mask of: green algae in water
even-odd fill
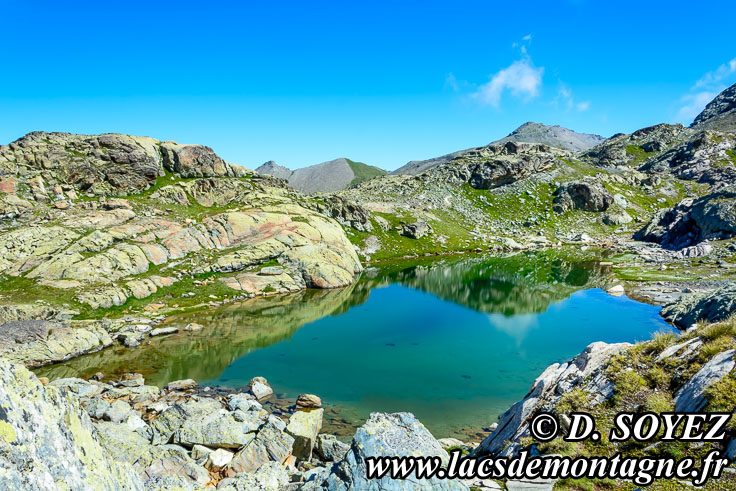
[[[329,416],[358,426],[372,411],[411,411],[438,437],[462,434],[464,429],[486,427],[527,392],[532,382],[549,364],[568,360],[594,341],[617,342],[649,339],[652,333],[669,327],[658,315],[659,308],[610,295],[599,289],[607,274],[593,257],[560,257],[559,253],[527,253],[508,256],[419,260],[412,263],[395,263],[367,271],[362,279],[350,288],[253,299],[244,303],[172,318],[170,324],[202,323],[208,328],[194,333],[179,333],[136,349],[113,348],[38,371],[49,377],[89,376],[99,370],[109,374],[132,370],[144,372],[147,382],[162,385],[173,379],[193,378],[203,384],[240,388],[255,376],[265,376],[280,397],[294,398],[301,393],[316,393],[334,409]]]

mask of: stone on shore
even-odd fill
[[[301,394],[297,397],[296,404],[296,409],[314,408],[318,408],[322,407],[322,403],[321,398],[313,394]]]
[[[321,429],[324,409],[320,408],[297,410],[289,419],[286,430],[294,439],[292,454],[300,460],[309,461],[312,455],[312,451],[316,442],[318,433]]]
[[[273,390],[270,386],[267,381],[264,377],[254,377],[250,382],[248,386],[251,393],[259,400],[263,399],[274,393]]]
[[[166,385],[166,389],[172,391],[181,391],[192,390],[197,388],[197,382],[192,379],[185,379],[183,380],[179,380],[170,382]]]

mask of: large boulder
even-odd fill
[[[685,294],[662,309],[661,314],[665,319],[683,329],[701,321],[710,323],[724,320],[731,316],[736,310],[736,284],[730,283],[711,292]]]
[[[556,212],[561,213],[574,209],[592,212],[600,212],[605,211],[613,204],[614,200],[613,195],[609,192],[600,184],[581,181],[579,182],[571,182],[562,184],[554,193],[554,204],[553,208]]]
[[[389,477],[368,480],[366,476],[367,467],[366,458],[379,456],[400,457],[408,456],[425,457],[435,456],[440,458],[445,466],[450,458],[447,453],[427,429],[411,413],[372,413],[368,421],[358,429],[353,439],[350,449],[342,460],[335,465],[320,485],[332,490],[417,490],[424,489],[447,490],[463,490],[468,488],[462,483],[454,480],[428,479],[417,479],[414,475],[403,481],[394,480]]]
[[[131,465],[114,458],[102,447],[89,417],[72,393],[57,387],[44,387],[33,374],[23,367],[0,358],[0,489],[55,489],[59,484],[68,489],[143,489],[143,483]]]

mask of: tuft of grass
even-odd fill
[[[672,332],[666,331],[660,331],[655,333],[651,341],[647,345],[647,351],[651,353],[659,353],[668,347],[672,345],[677,338],[676,334]]]
[[[662,393],[655,393],[650,395],[646,402],[644,406],[646,411],[656,413],[670,412],[674,409],[674,405],[672,400],[670,396],[666,394]]]
[[[582,411],[588,407],[589,399],[589,394],[581,389],[573,389],[573,390],[562,395],[556,407],[559,414],[566,414],[571,412]]]

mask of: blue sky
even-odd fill
[[[530,120],[608,136],[661,122],[689,122],[713,95],[736,81],[736,39],[730,26],[736,14],[736,2],[615,2],[572,0],[557,2],[231,2],[37,2],[0,0],[3,21],[0,35],[0,143],[8,143],[33,130],[87,133],[120,132],[212,146],[224,159],[253,168],[270,159],[294,169],[342,156],[391,169],[409,162],[491,142]]]

